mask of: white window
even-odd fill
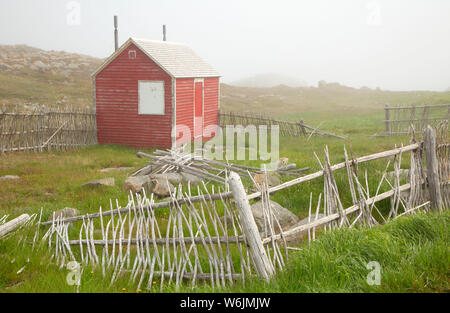
[[[139,106],[138,110],[139,114],[143,114],[164,115],[165,111],[164,98],[164,81],[138,81],[138,88]]]
[[[130,50],[129,49],[128,54],[129,59],[136,59],[136,51],[134,50]]]

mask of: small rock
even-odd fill
[[[279,174],[275,172],[267,172],[267,178],[268,186],[271,187],[281,184],[281,180]],[[256,184],[260,186],[266,181],[266,175],[263,173],[257,173],[259,174],[255,174],[253,178],[254,178]],[[257,187],[256,185],[255,188]]]
[[[90,186],[94,187],[105,186],[114,186],[115,184],[115,179],[110,177],[111,178],[106,178],[94,180],[92,180],[82,185],[85,186]]]
[[[21,179],[19,178],[21,177],[14,175],[4,175],[6,176],[1,176],[0,179],[0,181],[15,180]]]
[[[77,208],[72,208],[66,207],[66,208],[59,210],[55,211],[50,215],[48,220],[50,221],[54,218],[66,218],[70,217],[79,216],[80,214],[79,210],[75,209]]]
[[[270,200],[272,211],[277,219],[282,229],[285,230],[289,228],[293,225],[299,222],[299,218],[294,214],[287,209],[275,202]],[[261,200],[251,206],[252,213],[259,230],[264,236],[265,224]],[[276,222],[274,228],[277,234],[280,230]]]
[[[151,181],[151,187],[149,191],[150,192],[161,198],[169,196],[170,194],[174,192],[174,186],[166,179],[157,179],[153,178]]]
[[[115,168],[104,168],[100,170],[100,172],[105,173],[107,172],[118,171],[132,170],[135,168],[131,167],[119,167]]]

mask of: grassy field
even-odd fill
[[[269,292],[423,292],[448,291],[449,274],[448,241],[448,213],[402,218],[390,224],[370,229],[342,230],[320,235],[318,240],[309,246],[301,245],[302,251],[291,253],[286,271],[278,274],[270,284],[262,283],[256,279],[230,287],[227,291]],[[350,90],[345,87],[328,86],[328,90],[317,88],[271,88],[263,89],[234,87],[223,85],[221,107],[230,110],[263,111],[274,116],[293,120],[303,118],[308,124],[349,136],[347,140],[328,137],[298,138],[280,138],[280,157],[287,157],[299,167],[310,167],[312,172],[320,169],[313,152],[323,159],[323,147],[328,146],[332,163],[343,162],[343,146],[356,157],[386,150],[409,142],[409,137],[369,137],[374,133],[383,131],[384,104],[450,103],[450,93],[414,92],[407,93],[366,90]],[[129,172],[100,173],[103,167],[140,167],[145,164],[145,160],[137,158],[135,149],[116,146],[96,146],[65,152],[23,153],[8,154],[0,156],[0,175],[19,175],[19,181],[0,181],[0,215],[9,214],[14,217],[22,213],[36,213],[43,209],[43,218],[47,219],[54,210],[69,207],[77,208],[81,213],[94,212],[109,207],[110,199],[117,199],[120,205],[126,204],[128,195],[122,189],[122,185]],[[20,233],[0,242],[0,292],[75,292],[74,287],[66,284],[67,270],[54,265],[46,248],[31,251]],[[301,218],[306,217],[311,193],[315,202],[323,189],[323,179],[316,180],[275,193],[271,198]],[[121,278],[111,287],[96,268],[86,268],[83,274],[81,292],[133,292],[137,289],[125,278]],[[386,159],[361,165],[360,172],[368,171],[371,191],[376,188],[386,164]],[[383,278],[381,286],[370,286],[364,281],[368,271],[364,265],[370,261],[378,261],[382,267]],[[345,172],[341,171],[335,178],[345,206],[351,205]],[[81,186],[88,180],[113,176],[116,182],[114,187],[89,188]],[[200,286],[193,289],[187,286],[179,291],[211,291],[209,286]],[[388,201],[380,202],[380,209],[387,208]],[[245,161],[250,165],[260,165],[260,161]],[[174,291],[174,286],[167,286],[163,291]],[[408,166],[408,158],[404,158],[403,168]],[[25,265],[23,272],[16,273]],[[151,152],[150,148],[141,151]],[[293,177],[282,177],[287,180]],[[383,186],[381,192],[388,187]]]
[[[244,112],[259,112],[282,119],[296,121],[303,119],[307,125],[318,126],[322,129],[334,132],[338,134],[371,134],[383,132],[384,106],[388,104],[394,106],[434,104],[450,103],[450,92],[410,91],[391,91],[364,89],[356,89],[336,84],[328,84],[320,88],[312,87],[305,87],[293,88],[282,86],[270,88],[255,88],[239,87],[221,84],[221,108],[225,110]]]
[[[278,275],[272,283],[264,284],[257,280],[248,282],[245,286],[235,285],[226,291],[282,292],[397,291],[444,291],[448,289],[448,276],[447,233],[441,230],[447,228],[448,215],[433,218],[420,217],[417,223],[426,223],[424,232],[418,230],[413,239],[390,234],[391,225],[374,229],[353,231],[344,230],[327,234],[299,253],[292,253],[286,272]],[[108,208],[110,199],[118,199],[120,205],[126,205],[127,195],[121,187],[129,172],[100,173],[100,169],[107,167],[131,166],[137,168],[145,164],[145,160],[137,158],[135,149],[116,146],[96,146],[68,152],[20,153],[3,155],[1,160],[0,175],[20,175],[20,180],[0,183],[0,216],[7,214],[14,216],[24,213],[36,213],[43,208],[43,218],[47,219],[54,210],[66,207],[75,207],[83,213],[96,212],[99,207]],[[50,261],[50,254],[45,247],[32,252],[20,234],[0,242],[0,290],[7,292],[74,292],[74,287],[66,284],[67,269],[61,269]],[[343,161],[343,144],[357,157],[392,148],[396,144],[408,144],[408,137],[380,138],[367,137],[361,134],[352,136],[347,141],[326,137],[317,137],[309,141],[305,138],[281,138],[279,155],[287,157],[299,167],[309,166],[312,172],[320,168],[313,156],[314,151],[322,158],[323,147],[328,145],[332,163]],[[275,193],[271,198],[302,218],[307,216],[310,192],[312,191],[314,202],[323,190],[323,179],[313,181]],[[110,287],[97,268],[86,268],[83,274],[81,292],[113,292],[136,291],[135,286],[124,278]],[[368,272],[361,263],[370,256],[379,260],[386,271],[386,281],[380,287],[364,286],[363,274]],[[370,186],[376,186],[386,165],[384,160],[360,167],[370,172]],[[89,188],[81,185],[89,180],[114,176],[117,185],[113,187]],[[348,190],[344,171],[335,177],[340,190]],[[431,252],[437,263],[428,268],[423,257]],[[179,291],[212,291],[209,286],[200,286],[193,289],[186,287]],[[346,206],[351,205],[350,194],[342,191],[342,200]],[[410,265],[398,272],[398,262]],[[164,291],[175,291],[174,286],[167,286]],[[19,274],[15,273],[26,264],[26,268]],[[257,165],[261,162],[253,161],[244,163]],[[380,209],[389,204],[380,203]],[[413,281],[413,275],[418,274],[418,278]],[[413,225],[415,218],[408,218]],[[397,283],[400,276],[403,280]]]
[[[368,229],[360,228],[336,230],[322,235],[310,245],[304,245],[301,251],[290,253],[288,265],[283,272],[278,272],[270,282],[265,282],[255,278],[228,287],[224,290],[212,289],[209,284],[192,287],[184,285],[178,290],[172,285],[164,287],[163,292],[325,292],[449,292],[449,274],[450,263],[448,248],[450,214],[446,211],[442,213],[421,214],[400,218],[387,224]],[[47,248],[41,246],[32,251],[22,239],[23,233],[8,238],[0,244],[0,292],[75,292],[77,287],[68,285],[66,279],[68,271],[60,268],[52,262]],[[109,276],[103,277],[99,268],[84,267],[79,292],[136,292],[136,284],[129,283],[127,277],[120,277],[114,285],[109,286]],[[374,261],[380,264],[381,276],[380,285],[371,285],[367,283],[367,276],[372,269],[367,268],[367,264]],[[159,288],[155,288],[152,292],[159,292]]]

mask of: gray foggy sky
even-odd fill
[[[61,50],[86,54],[98,57],[106,57],[114,50],[113,35],[113,15],[119,15],[119,39],[122,44],[129,36],[161,40],[162,24],[167,24],[168,40],[187,43],[223,75],[222,81],[226,82],[260,73],[270,72],[292,76],[315,86],[319,80],[334,81],[354,87],[366,86],[394,90],[444,90],[450,87],[450,0],[444,0],[338,0],[277,1],[253,0],[162,0],[157,1],[83,0],[74,1],[58,0],[0,0],[0,44],[25,44],[48,50]],[[77,2],[80,8],[78,20]]]

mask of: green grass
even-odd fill
[[[136,169],[145,165],[145,160],[135,157],[136,150],[131,148],[116,146],[93,146],[74,151],[64,152],[24,153],[10,154],[2,156],[0,170],[0,176],[9,174],[20,176],[20,180],[0,183],[0,214],[11,214],[35,212],[42,207],[44,211],[44,217],[57,208],[74,207],[84,213],[98,210],[99,206],[109,206],[109,199],[118,198],[122,204],[127,198],[127,194],[121,190],[122,185],[129,172],[125,171],[118,171],[101,174],[100,169],[110,167],[135,167]],[[113,176],[115,180],[115,186],[95,188],[82,186],[86,181]]]
[[[402,218],[393,224],[366,230],[342,230],[323,235],[309,247],[303,246],[303,252],[290,253],[289,264],[283,275],[279,274],[273,282],[268,284],[255,280],[250,281],[244,286],[238,284],[225,291],[253,292],[274,291],[278,292],[323,291],[329,292],[390,291],[447,291],[448,276],[447,233],[443,231],[448,225],[424,216],[417,219],[408,217],[409,224],[401,224]],[[0,215],[9,214],[14,217],[22,213],[36,213],[43,207],[43,218],[47,219],[53,211],[67,206],[78,208],[82,213],[95,212],[99,207],[108,208],[110,199],[117,199],[122,206],[127,202],[127,194],[120,188],[128,172],[101,173],[100,169],[107,167],[132,166],[136,168],[145,165],[145,160],[137,158],[135,149],[116,146],[95,146],[67,152],[21,153],[3,155],[1,160],[0,175],[19,175],[21,180],[0,183]],[[67,269],[61,269],[50,260],[50,255],[45,246],[32,253],[22,234],[0,241],[0,290],[10,292],[75,292],[75,287],[66,284]],[[389,149],[402,141],[407,145],[407,138],[400,137],[388,138],[368,138],[361,135],[353,135],[345,142],[335,138],[317,137],[310,141],[304,138],[281,138],[280,156],[285,156],[300,167],[309,166],[313,172],[320,168],[312,155],[314,151],[322,158],[323,146],[328,145],[332,163],[343,161],[343,144],[354,153],[355,157]],[[322,178],[272,194],[271,198],[301,217],[306,217],[309,204],[309,193],[313,192],[314,202],[323,190]],[[126,276],[112,286],[108,284],[109,278],[103,278],[98,269],[87,267],[84,271],[81,292],[113,292],[136,291],[136,286],[129,283]],[[365,286],[360,275],[368,275],[364,265],[369,256],[382,264],[384,281],[381,287]],[[366,165],[360,164],[360,171],[369,170],[371,188],[375,188],[387,161],[376,161]],[[82,186],[87,180],[113,176],[117,182],[115,187],[91,188]],[[212,291],[208,285],[191,289],[188,285],[178,290],[173,286],[165,286],[164,291]],[[335,175],[339,190],[348,190],[344,171],[338,171]],[[342,191],[344,206],[351,205],[350,195]],[[425,265],[427,254],[435,258],[429,268]],[[163,212],[159,212],[159,220],[164,225]],[[18,275],[17,271],[26,264],[25,270]],[[385,201],[379,205],[380,209],[389,204]],[[438,219],[447,222],[448,214]],[[77,233],[77,229],[71,229],[72,237]],[[257,161],[244,163],[259,165]],[[415,230],[410,225],[420,225]],[[407,166],[407,157],[403,166]]]
[[[255,278],[229,286],[224,290],[213,290],[208,284],[191,287],[184,285],[178,290],[173,285],[164,287],[163,292],[179,291],[184,292],[329,292],[449,292],[450,261],[448,248],[450,215],[447,211],[443,213],[420,214],[400,218],[385,225],[367,228],[337,230],[322,235],[310,245],[304,244],[301,251],[290,253],[286,270],[277,273],[269,283]],[[3,240],[0,245],[0,292],[75,292],[77,287],[68,285],[66,281],[68,270],[64,268],[60,269],[52,263],[46,247],[38,247],[35,251],[31,251],[29,244],[23,240],[24,232]],[[136,285],[129,283],[127,277],[121,277],[113,286],[109,286],[107,277],[103,278],[98,268],[86,267],[83,272],[81,281],[80,292],[136,292]],[[381,285],[369,285],[366,280],[371,269],[367,269],[367,264],[372,261],[379,262],[381,270]],[[19,274],[15,273],[25,265],[25,269]],[[33,236],[33,229],[29,229],[29,238]],[[159,288],[155,288],[154,292],[159,292]]]
[[[244,286],[237,286],[229,291],[262,292],[449,292],[450,264],[448,247],[449,237],[449,221],[450,215],[447,211],[440,214],[420,214],[408,217],[400,218],[385,225],[375,227],[368,229],[346,229],[338,230],[322,235],[309,246],[304,246],[302,251],[292,253],[286,270],[278,274],[272,282],[264,283],[253,281]],[[370,271],[366,267],[369,261],[377,261],[381,266],[381,284],[370,286],[365,279]]]

